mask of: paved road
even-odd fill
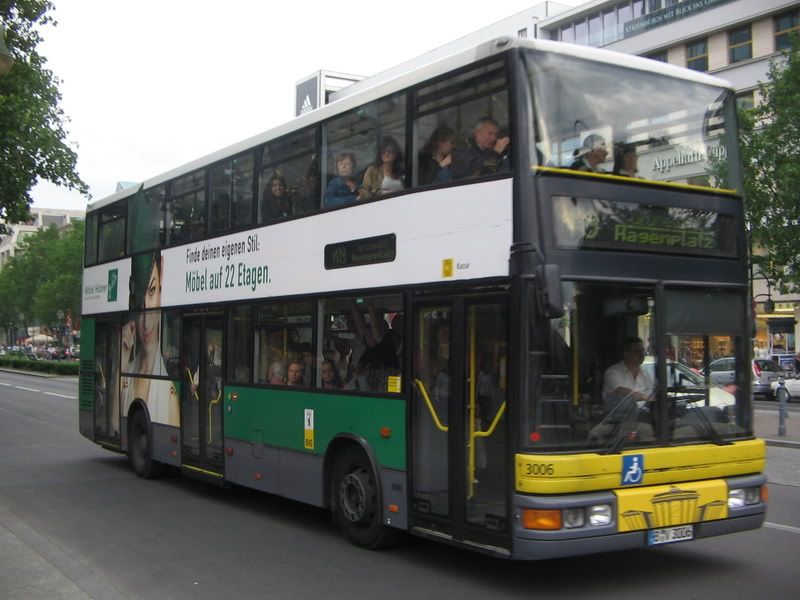
[[[401,548],[387,552],[367,552],[351,546],[331,527],[328,515],[321,510],[242,489],[224,490],[178,477],[146,482],[132,476],[123,457],[101,449],[78,436],[74,379],[39,380],[0,373],[0,548],[0,600],[243,598],[293,599],[346,598],[350,600],[380,596],[385,600],[460,598],[635,598],[666,599],[698,597],[753,598],[795,598],[800,547],[800,453],[793,447],[770,446],[768,465],[771,499],[767,526],[756,531],[648,551],[634,551],[529,564],[504,562],[412,538]],[[768,427],[769,405],[758,421]],[[790,422],[800,421],[800,415],[791,415]]]

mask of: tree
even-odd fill
[[[800,180],[800,43],[795,36],[789,49],[771,63],[768,81],[759,85],[761,103],[753,109],[741,111],[739,115],[746,202],[745,210],[751,245],[759,250],[752,257],[753,265],[782,293],[800,292],[800,237],[798,233],[800,222],[800,192],[797,187]]]
[[[39,32],[42,27],[55,24],[48,13],[53,7],[47,0],[0,0],[0,20],[6,31],[6,44],[15,57],[15,63],[10,72],[0,79],[0,222],[15,223],[27,220],[32,199],[29,192],[39,179],[76,190],[88,196],[88,187],[80,178],[76,170],[77,155],[67,142],[64,127],[65,116],[59,105],[61,98],[58,88],[59,81],[50,70],[46,69],[46,59],[35,50],[41,39]]]
[[[25,239],[17,252],[0,271],[0,327],[27,326],[35,323],[48,326],[58,326],[63,324],[63,319],[59,317],[59,310],[65,315],[69,312],[75,317],[80,314],[83,252],[85,224],[81,221],[73,221],[69,229],[62,233],[54,225],[38,231]]]

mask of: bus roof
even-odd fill
[[[150,188],[182,175],[210,165],[292,132],[314,125],[321,121],[391,93],[405,89],[425,80],[433,78],[486,58],[506,52],[513,48],[520,48],[536,50],[610,64],[627,68],[661,74],[665,76],[722,88],[733,89],[728,82],[704,73],[636,56],[603,49],[554,41],[505,37],[496,39],[426,64],[419,63],[419,59],[414,59],[353,84],[333,102],[268,130],[136,184],[127,187],[88,205],[87,213],[136,194],[143,187]]]

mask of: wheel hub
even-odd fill
[[[367,493],[364,483],[358,473],[354,472],[345,476],[342,481],[340,489],[340,502],[342,511],[345,517],[351,522],[356,523],[362,520],[366,511],[366,505]]]

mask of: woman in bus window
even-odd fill
[[[292,212],[292,199],[287,189],[286,180],[281,176],[276,174],[271,177],[262,197],[261,208],[261,218],[262,222],[285,218],[291,216]]]
[[[378,195],[398,191],[404,189],[404,178],[402,172],[403,163],[400,146],[394,138],[387,136],[382,139],[375,162],[368,167],[364,175],[363,181],[358,193],[359,200],[368,199]]]
[[[419,156],[419,185],[425,185],[450,181],[453,176],[450,168],[453,152],[456,146],[456,136],[454,130],[446,126],[439,126],[433,132],[423,148]]]
[[[321,368],[321,387],[325,389],[339,389],[342,387],[342,383],[334,363],[331,359],[324,359]]]
[[[331,180],[326,189],[324,197],[324,207],[329,207],[340,206],[356,201],[358,185],[355,177],[356,161],[354,154],[348,152],[339,154],[336,158],[337,176]]]

